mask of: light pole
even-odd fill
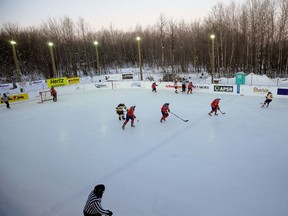
[[[142,69],[141,55],[141,51],[140,42],[141,38],[139,37],[136,38],[136,39],[138,43],[138,54],[139,60],[140,74],[140,80],[142,81],[143,80]]]
[[[99,61],[98,46],[98,41],[94,41],[94,44],[96,48],[96,54],[97,68],[97,74],[100,75]]]
[[[212,55],[211,60],[212,72],[211,81],[213,85],[214,82],[215,67],[214,50],[214,42],[215,36],[213,33],[210,37],[212,41]]]
[[[51,58],[52,62],[52,65],[54,77],[55,79],[57,76],[56,69],[54,57],[53,53],[53,49],[52,49],[54,44],[51,42],[48,43],[48,44],[50,51]]]
[[[13,56],[15,64],[16,69],[17,77],[18,80],[16,81],[21,81],[21,76],[19,68],[18,60],[17,58],[16,51],[15,47],[16,43],[15,41],[10,41],[10,42],[12,46]]]

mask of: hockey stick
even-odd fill
[[[222,112],[219,108],[219,110],[221,114],[225,114],[225,112]]]
[[[169,112],[178,118],[185,122],[188,122],[188,120],[185,120],[180,117],[172,112]]]

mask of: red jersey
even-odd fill
[[[152,89],[156,88],[157,85],[155,84],[157,83],[153,83],[152,85]]]
[[[127,110],[127,115],[131,117],[134,117],[134,107],[132,107],[134,106],[130,107],[128,111]]]
[[[190,88],[194,87],[192,83],[191,82],[188,84],[188,88]]]
[[[215,99],[211,104],[211,106],[215,108],[219,107],[219,105],[220,99]]]
[[[161,111],[166,113],[169,112],[170,112],[169,105],[170,104],[164,104],[161,109]]]
[[[56,95],[57,93],[57,91],[53,88],[51,88],[50,93],[51,91],[51,95]]]

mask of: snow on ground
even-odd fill
[[[287,184],[288,172],[288,159],[287,130],[288,126],[287,99],[274,99],[269,108],[260,108],[260,103],[266,98],[222,95],[220,106],[226,115],[208,116],[211,101],[219,95],[195,93],[191,95],[181,94],[176,95],[171,91],[159,91],[155,95],[150,90],[132,89],[123,89],[113,90],[97,89],[97,90],[59,96],[59,101],[55,103],[50,101],[38,105],[35,101],[15,104],[11,104],[11,110],[0,107],[1,128],[0,145],[0,216],[77,216],[82,215],[82,211],[88,195],[96,184],[103,183],[107,186],[102,201],[102,206],[113,211],[115,215],[135,216],[160,215],[172,216],[176,215],[203,216],[286,216],[288,211],[288,188]],[[136,105],[135,114],[138,120],[135,128],[131,128],[129,123],[123,131],[114,109],[121,102],[125,102],[127,106]],[[189,121],[185,123],[171,114],[165,123],[160,123],[160,108],[164,102],[170,102],[171,111]]]

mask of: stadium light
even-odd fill
[[[16,69],[17,77],[17,81],[21,81],[21,75],[20,73],[18,61],[16,51],[15,45],[17,44],[16,42],[12,40],[11,42],[10,40],[11,46],[12,44],[12,49],[14,61]]]
[[[138,55],[139,61],[140,75],[140,80],[142,81],[143,80],[142,69],[141,54],[141,49],[140,42],[141,38],[139,36],[137,37],[136,38],[136,39],[138,43]]]
[[[98,41],[94,41],[94,44],[96,48],[96,56],[97,70],[97,74],[100,75],[99,59],[98,46]]]
[[[54,78],[58,77],[57,76],[56,68],[55,63],[53,51],[53,46],[55,45],[51,42],[48,42],[48,44],[50,52],[52,62],[52,66],[53,70]]]
[[[211,60],[212,72],[211,81],[213,85],[214,82],[215,68],[215,64],[214,49],[214,42],[215,36],[213,33],[210,37],[212,41],[212,55]]]

